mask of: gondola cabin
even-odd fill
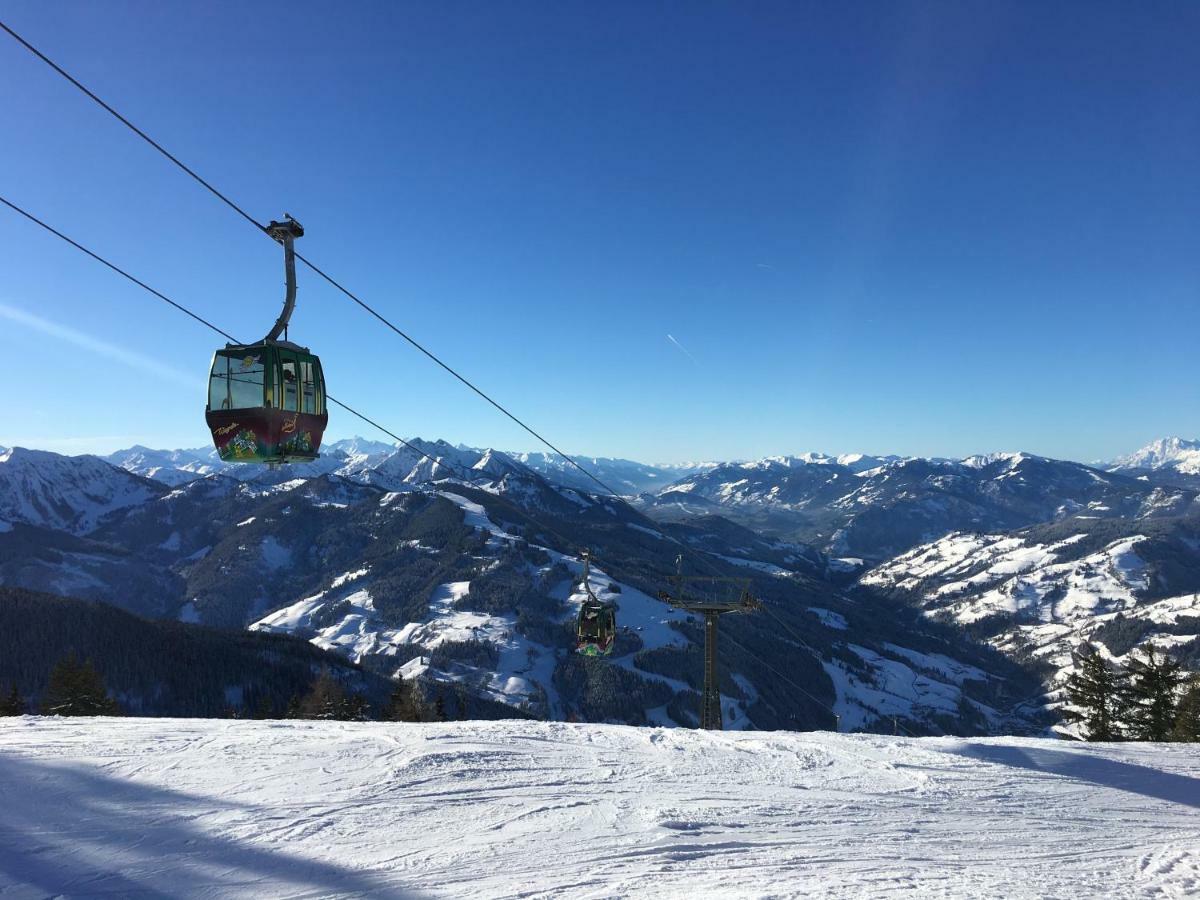
[[[328,421],[323,374],[319,358],[304,348],[289,342],[268,340],[249,345],[229,345],[215,353],[210,375],[206,421],[222,461],[276,464],[311,461],[317,458],[324,430]]]
[[[616,634],[616,623],[615,608],[611,605],[590,598],[581,605],[576,625],[577,652],[589,656],[607,656],[611,653]]]

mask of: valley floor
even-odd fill
[[[1196,745],[1085,745],[1041,739],[907,739],[821,733],[722,733],[532,722],[405,724],[122,719],[20,719],[0,720],[0,897],[86,896],[291,897],[740,896],[987,896],[991,897],[1184,896],[1200,891],[1200,748]]]

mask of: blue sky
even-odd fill
[[[1192,3],[438,4],[56,3],[8,2],[2,18],[264,221],[289,211],[305,225],[304,252],[569,451],[655,460],[750,457],[810,450],[955,455],[1010,448],[1090,461],[1130,450],[1159,435],[1200,435],[1195,334],[1200,333],[1200,52],[1200,5]],[[273,323],[283,291],[279,250],[4,35],[0,35],[0,192],[236,334],[257,338]],[[203,381],[215,340],[209,333],[6,210],[0,210],[0,352],[17,387],[5,391],[0,441],[76,452],[205,444]],[[533,441],[303,268],[292,337],[322,354],[332,392],[403,434],[529,450]],[[336,410],[327,436],[379,435]]]

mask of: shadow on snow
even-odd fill
[[[281,824],[252,806],[223,799],[193,795],[115,778],[88,766],[0,755],[0,894],[26,887],[35,895],[108,895],[150,897],[227,894],[286,896],[357,896],[413,898],[418,894],[396,888],[390,880],[365,872],[269,849],[252,847],[214,832],[227,816],[250,828]],[[210,828],[204,828],[204,819],[215,817]]]
[[[1068,751],[1051,749],[969,743],[948,752],[979,760],[1073,779],[1200,809],[1200,779],[1172,773],[1141,765],[1107,758],[1080,745],[1081,749]]]

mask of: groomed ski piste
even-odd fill
[[[1185,897],[1200,891],[1200,754],[1194,744],[1087,745],[1049,739],[900,738],[824,733],[719,732],[539,722],[371,723],[23,717],[0,724],[0,896],[338,897],[505,897]]]

